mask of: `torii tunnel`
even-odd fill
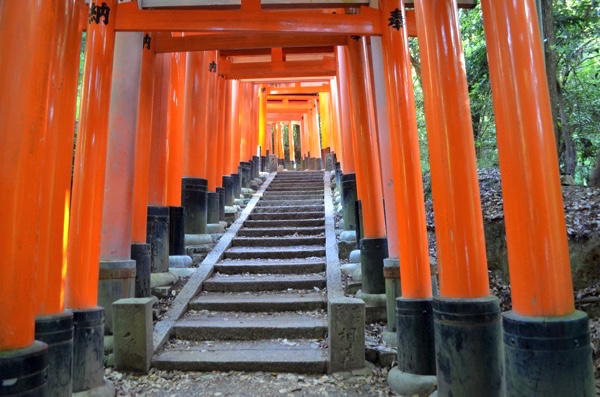
[[[557,155],[535,0],[481,0],[495,114],[513,309],[501,314],[499,300],[490,294],[480,197],[466,73],[458,19],[459,7],[472,8],[477,0],[181,0],[0,0],[0,207],[5,215],[0,235],[0,395],[66,395],[89,392],[102,384],[102,325],[110,320],[110,310],[103,308],[99,281],[111,274],[134,274],[137,261],[151,261],[152,272],[162,272],[165,253],[149,252],[148,241],[160,233],[160,217],[172,217],[171,225],[184,225],[171,247],[171,254],[181,254],[184,234],[204,234],[207,223],[219,222],[221,210],[252,175],[284,168],[335,171],[342,190],[345,229],[355,229],[355,201],[361,201],[363,293],[386,294],[386,277],[400,280],[401,294],[388,300],[388,311],[397,312],[398,369],[406,374],[438,376],[438,396],[595,396],[588,316],[575,309]],[[433,297],[416,115],[408,39],[415,36],[419,47],[439,265],[439,295]],[[43,332],[67,335],[72,350],[50,353]],[[81,42],[85,32],[85,57],[75,148],[73,152]],[[55,378],[67,372],[67,381]],[[400,272],[387,269],[395,263]]]

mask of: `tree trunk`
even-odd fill
[[[565,151],[565,174],[570,175],[574,177],[577,164],[577,154],[575,144],[573,140],[571,128],[569,124],[568,117],[566,113],[561,86],[557,83],[556,88],[558,96],[560,118],[561,120],[561,125],[562,137],[564,141]]]
[[[590,180],[590,186],[599,187],[600,189],[600,153],[599,151],[597,158],[596,165],[592,176]]]
[[[552,0],[542,0],[543,35],[545,40],[544,46],[545,50],[545,58],[546,70],[549,92],[553,118],[554,130],[558,156],[560,159],[560,128],[558,123],[559,115],[559,101],[557,87],[557,63],[556,54],[553,48],[555,44],[554,20],[552,4]]]

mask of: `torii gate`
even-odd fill
[[[552,120],[534,0],[513,1],[481,0],[497,126],[498,149],[502,177],[511,284],[514,310],[503,315],[501,330],[498,300],[490,296],[469,103],[456,5],[473,6],[474,0],[380,0],[378,7],[363,0],[335,3],[298,0],[241,0],[237,10],[226,0],[213,0],[208,11],[201,0],[92,1],[87,7],[82,0],[57,1],[41,9],[34,0],[4,1],[0,7],[0,88],[0,171],[0,204],[9,216],[0,232],[0,250],[6,259],[0,270],[0,378],[10,394],[43,387],[47,345],[35,341],[35,322],[41,330],[49,322],[75,335],[73,392],[105,387],[101,359],[86,360],[95,351],[101,351],[104,310],[97,306],[100,264],[119,265],[120,273],[133,275],[130,242],[143,243],[144,212],[151,203],[157,220],[192,196],[220,187],[233,193],[246,172],[248,149],[264,143],[266,93],[257,84],[328,80],[337,98],[338,115],[345,182],[356,180],[364,218],[363,261],[366,293],[384,293],[382,263],[387,252],[398,257],[403,297],[396,300],[399,329],[418,331],[399,334],[399,369],[416,374],[438,374],[439,395],[501,395],[504,380],[508,394],[537,395],[593,395],[594,388],[587,315],[575,310]],[[432,299],[418,143],[407,37],[419,37],[439,260],[440,296]],[[72,195],[70,189],[72,138],[80,36],[87,29],[85,67]],[[242,49],[264,53],[269,48],[271,58],[264,62],[238,63],[233,60]],[[320,59],[286,60],[310,47],[319,47]],[[203,164],[193,164],[188,149],[201,150]],[[182,194],[177,194],[184,174],[190,178]],[[208,117],[218,102],[221,110],[215,118]],[[141,170],[153,178],[133,178]],[[39,379],[24,387],[21,378]],[[201,106],[189,108],[201,95]],[[386,195],[386,220],[381,198]],[[157,256],[152,266],[163,266]],[[302,9],[287,9],[291,3]]]

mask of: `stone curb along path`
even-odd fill
[[[154,336],[155,355],[152,362],[156,368],[165,370],[224,371],[232,370],[311,373],[323,373],[328,371],[359,368],[364,365],[364,303],[343,297],[336,244],[329,172],[282,172],[271,175],[252,199],[238,220],[232,226],[179,294],[166,318],[156,325]]]

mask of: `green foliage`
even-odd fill
[[[578,183],[587,184],[595,166],[597,157],[600,153],[600,15],[600,6],[597,1],[589,0],[562,0],[554,2],[553,7],[554,11],[556,43],[554,47],[557,58],[557,78],[562,89],[568,121],[573,131],[573,138],[576,146],[578,159],[578,166],[575,173],[575,178]],[[563,162],[561,156],[561,167]]]

